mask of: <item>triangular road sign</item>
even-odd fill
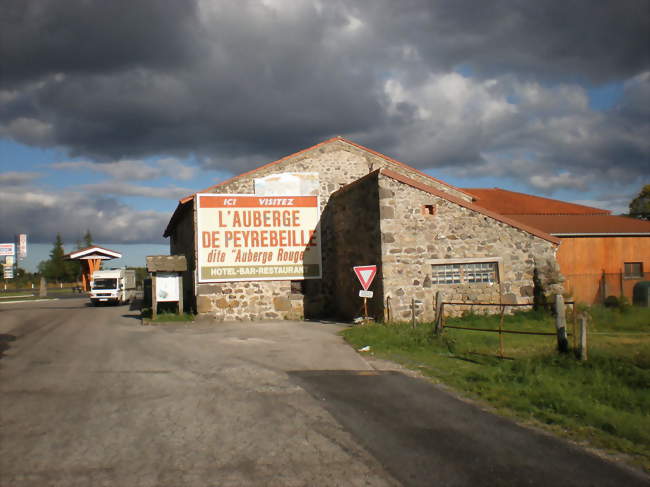
[[[352,267],[359,280],[364,290],[368,290],[373,281],[377,271],[377,265],[368,265],[366,266],[358,266]]]

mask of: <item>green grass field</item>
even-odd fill
[[[589,361],[579,362],[573,353],[562,356],[556,352],[557,342],[555,336],[503,335],[505,360],[498,358],[499,338],[497,333],[446,329],[440,338],[432,335],[432,324],[421,324],[414,330],[407,324],[374,325],[357,326],[343,331],[344,336],[356,349],[369,345],[374,354],[406,365],[437,381],[444,382],[465,395],[487,402],[501,413],[527,420],[578,441],[583,441],[593,446],[630,455],[631,460],[650,470],[650,309],[630,308],[624,312],[597,307],[589,309],[592,319],[589,328]],[[503,329],[555,332],[554,319],[545,313],[527,312],[504,317]],[[498,316],[469,315],[462,318],[446,319],[447,325],[498,329]],[[572,332],[572,323],[569,316],[568,331]]]

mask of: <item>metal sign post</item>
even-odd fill
[[[373,292],[368,290],[373,281],[377,271],[377,265],[367,265],[365,266],[355,266],[353,269],[363,288],[363,290],[359,291],[359,296],[363,298],[364,302],[364,323],[368,323],[367,299],[373,297]]]

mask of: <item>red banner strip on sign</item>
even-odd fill
[[[206,196],[199,196],[199,206],[202,208],[277,208],[287,207],[289,208],[302,207],[316,208],[318,204],[317,196],[233,196]]]

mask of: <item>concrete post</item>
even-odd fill
[[[587,332],[587,319],[583,314],[580,318],[580,339],[579,356],[580,360],[586,361],[588,358]]]
[[[156,272],[153,272],[152,275],[152,320],[155,320],[157,316],[157,293],[156,276]]]
[[[184,311],[183,296],[183,278],[182,274],[178,273],[179,288],[179,292],[178,311],[178,315],[182,315]]]

